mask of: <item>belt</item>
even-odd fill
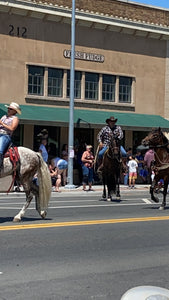
[[[0,129],[0,134],[8,135],[7,131],[6,131],[2,129]]]

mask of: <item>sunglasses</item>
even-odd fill
[[[13,109],[8,107],[8,110],[13,110]]]

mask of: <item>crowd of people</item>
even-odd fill
[[[152,179],[152,172],[151,165],[154,160],[154,153],[153,149],[150,149],[145,152],[145,154],[138,150],[137,151],[135,155],[132,154],[132,150],[133,149],[129,148],[126,155],[125,164],[126,166],[125,171],[123,174],[124,182],[123,180],[124,185],[129,186],[129,188],[135,188],[135,183],[137,179],[139,179],[141,184],[142,183],[151,183]]]
[[[154,153],[153,149],[150,149],[144,154],[139,150],[133,155],[131,147],[125,150],[121,144],[121,140],[123,139],[123,132],[120,126],[116,124],[117,119],[112,116],[105,120],[106,124],[99,132],[97,137],[98,145],[95,158],[92,149],[92,145],[87,145],[84,141],[82,145],[75,146],[74,151],[74,166],[78,171],[80,184],[83,186],[83,191],[87,190],[92,191],[92,185],[95,178],[103,168],[103,155],[110,145],[112,137],[119,148],[119,155],[125,167],[123,173],[123,183],[130,188],[135,188],[135,183],[138,177],[139,176],[143,183],[151,183],[152,178],[153,176],[151,168],[151,164],[154,159]],[[48,131],[44,128],[38,135],[40,142],[38,150],[41,154],[44,160],[48,165],[51,176],[52,185],[54,191],[59,192],[59,188],[61,185],[65,186],[67,182],[68,154],[68,145],[64,144],[62,148],[60,157],[56,156],[56,149],[52,151],[52,144],[48,146]],[[2,117],[0,121],[0,171],[3,164],[3,156],[5,151],[11,142],[11,136],[19,124],[19,120],[16,114],[21,114],[20,106],[12,101],[10,105],[6,105],[7,109],[7,114]],[[94,173],[94,165],[97,161],[97,166]],[[35,176],[34,180],[38,179]]]
[[[135,183],[139,178],[139,183],[151,183],[151,163],[154,159],[154,153],[153,149],[149,149],[145,154],[138,150],[133,156],[132,147],[125,150],[120,141],[123,139],[123,132],[120,126],[116,125],[117,119],[113,117],[109,117],[111,118],[106,119],[106,125],[99,132],[97,137],[98,145],[98,149],[95,157],[93,152],[92,145],[88,145],[83,142],[83,145],[75,146],[74,151],[74,163],[73,167],[78,170],[79,182],[82,186],[83,191],[93,191],[93,182],[98,180],[97,174],[102,170],[103,166],[103,157],[105,152],[108,148],[110,144],[112,135],[120,149],[120,156],[124,166],[125,166],[121,179],[121,183],[122,183],[130,188],[135,188]],[[65,186],[67,182],[68,154],[68,145],[64,144],[61,151],[61,157],[54,157],[50,158],[46,147],[48,135],[45,131],[45,136],[43,133],[41,136],[41,143],[39,149],[45,162],[48,162],[52,182],[53,190],[59,192],[59,188],[61,185]],[[98,164],[94,172],[94,161],[96,164],[96,160]],[[50,144],[48,148],[50,149]]]

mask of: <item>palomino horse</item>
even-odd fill
[[[18,214],[14,217],[13,221],[17,222],[22,220],[21,219],[24,215],[26,210],[30,204],[34,196],[35,196],[36,208],[41,217],[44,218],[46,217],[48,205],[51,193],[51,179],[47,164],[44,161],[40,153],[35,152],[27,148],[23,147],[18,147],[18,151],[20,158],[19,162],[16,167],[16,180],[19,184],[23,185],[24,191],[26,195],[26,202]],[[3,167],[1,171],[0,177],[4,177],[11,174],[15,171],[12,163],[11,162],[10,158],[6,157],[8,158],[4,158]],[[33,178],[36,173],[38,177],[38,186],[33,182]]]
[[[152,168],[155,174],[155,175],[154,179],[150,188],[151,199],[155,202],[158,203],[159,201],[158,197],[153,194],[158,190],[158,183],[162,178],[164,181],[163,196],[163,200],[161,205],[159,209],[161,210],[165,209],[166,205],[166,200],[167,190],[169,179],[169,150],[168,148],[169,142],[161,130],[161,128],[157,128],[159,129],[154,129],[142,140],[142,144],[146,146],[148,146],[154,149],[155,160],[154,164]]]
[[[120,189],[119,185],[120,181],[120,172],[121,168],[120,153],[120,148],[118,144],[117,146],[117,142],[112,136],[111,141],[111,143],[109,147],[105,153],[103,159],[102,179],[103,185],[103,193],[102,197],[106,199],[106,184],[107,186],[108,196],[107,201],[112,201],[112,196],[113,192],[116,196],[116,200],[120,200]]]

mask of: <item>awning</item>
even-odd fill
[[[100,110],[80,109],[74,108],[74,126],[78,128],[84,127],[89,128],[101,128],[105,123],[106,119],[113,115],[118,120],[117,124],[122,126],[123,129],[134,130],[139,130],[146,131],[151,129],[154,127],[160,127],[165,131],[169,132],[169,121],[162,117],[158,115],[141,114],[121,112],[107,111]],[[42,106],[28,105],[21,105],[22,114],[19,117],[21,124],[27,124],[55,126],[62,126],[67,127],[69,124],[69,108],[57,107]],[[0,115],[2,116],[6,111],[4,104],[0,104]]]

